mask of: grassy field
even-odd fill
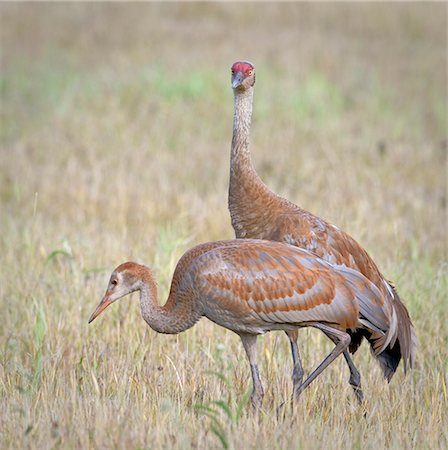
[[[447,448],[448,280],[446,225],[447,183],[446,4],[157,4],[1,4],[0,297],[0,447],[39,449],[73,448],[188,449],[310,449]],[[355,357],[368,401],[365,411],[358,407],[347,382],[349,373],[341,358],[304,393],[294,412],[278,419],[275,410],[291,391],[289,346],[283,333],[270,333],[259,340],[260,369],[266,392],[263,412],[257,417],[240,408],[252,380],[239,337],[204,320],[180,336],[156,335],[142,320],[136,298],[116,304],[90,326],[86,322],[102,296],[111,269],[129,258],[155,267],[163,302],[175,264],[183,252],[196,243],[233,237],[227,206],[228,173],[233,103],[229,68],[236,59],[249,59],[257,65],[257,77],[252,134],[253,159],[258,172],[271,188],[349,232],[367,249],[406,301],[420,339],[416,368],[405,377],[401,366],[389,386],[384,383],[365,343]],[[331,347],[318,331],[302,330],[299,343],[308,373]]]

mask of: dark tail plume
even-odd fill
[[[404,369],[405,373],[414,366],[417,344],[416,334],[408,312],[406,307],[401,300],[393,286],[389,283],[392,296],[390,301],[396,317],[396,326],[395,335],[384,349],[379,353],[375,355],[382,369],[385,378],[390,381],[396,371],[401,359],[403,359]],[[374,333],[369,335],[371,336],[366,336],[373,350],[379,346],[375,344],[379,337]]]

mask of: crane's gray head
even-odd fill
[[[237,61],[232,65],[231,70],[231,76],[232,88],[236,91],[244,91],[250,88],[255,84],[255,69],[253,64],[247,61]]]
[[[111,274],[106,292],[98,306],[89,319],[89,324],[111,304],[121,298],[141,288],[141,282],[145,277],[149,271],[149,269],[139,264],[132,262],[126,262],[117,267]]]

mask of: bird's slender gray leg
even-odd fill
[[[361,386],[361,378],[360,374],[353,361],[348,351],[349,350],[344,350],[343,354],[350,371],[349,383],[352,387],[359,403],[362,404],[364,399],[364,395]],[[324,331],[328,338],[330,338],[336,345],[337,340],[331,335]]]
[[[293,371],[292,375],[293,387],[293,396],[296,391],[301,385],[303,380],[304,372],[301,360],[297,343],[298,335],[298,331],[287,331],[286,333],[288,337],[290,342],[291,350],[293,361]]]
[[[348,351],[346,349],[343,354],[346,361],[349,367],[350,371],[350,375],[349,382],[353,389],[357,399],[360,404],[362,404],[364,399],[364,395],[361,386],[361,378],[360,374],[358,370],[355,366],[353,361]]]
[[[260,378],[257,362],[257,346],[256,348],[257,335],[247,334],[240,334],[241,339],[245,350],[248,357],[251,369],[253,385],[253,390],[250,398],[252,405],[254,409],[258,409],[261,407],[264,395],[262,384]]]
[[[323,324],[313,324],[312,326],[321,330],[325,333],[334,337],[338,341],[334,349],[330,353],[308,377],[302,384],[299,388],[295,393],[296,398],[308,387],[310,383],[316,379],[318,375],[322,373],[328,366],[330,364],[342,353],[347,349],[350,343],[351,339],[349,334],[345,332],[336,329]]]

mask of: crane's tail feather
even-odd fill
[[[394,288],[390,283],[387,285],[390,295],[385,298],[373,284],[370,283],[357,293],[357,297],[360,308],[360,316],[359,321],[362,327],[353,332],[350,350],[353,354],[360,345],[362,338],[366,337],[371,346],[372,351],[379,363],[386,379],[390,381],[396,371],[400,361],[403,357],[405,374],[414,365],[417,343],[415,331],[406,308],[400,299]]]
[[[417,346],[417,338],[414,327],[410,318],[407,308],[401,300],[393,285],[388,282],[393,294],[393,300],[392,305],[395,311],[398,320],[397,333],[397,340],[399,344],[399,350],[403,359],[405,373],[414,366]]]
[[[392,297],[390,297],[390,302],[386,301],[384,305],[386,315],[389,323],[386,330],[381,331],[380,327],[373,328],[370,324],[364,323],[362,319],[359,321],[365,325],[370,325],[371,334],[366,336],[371,346],[371,348],[382,369],[385,378],[390,381],[397,369],[401,359],[403,360],[405,375],[414,365],[417,343],[416,334],[408,312],[392,285],[390,285]]]

